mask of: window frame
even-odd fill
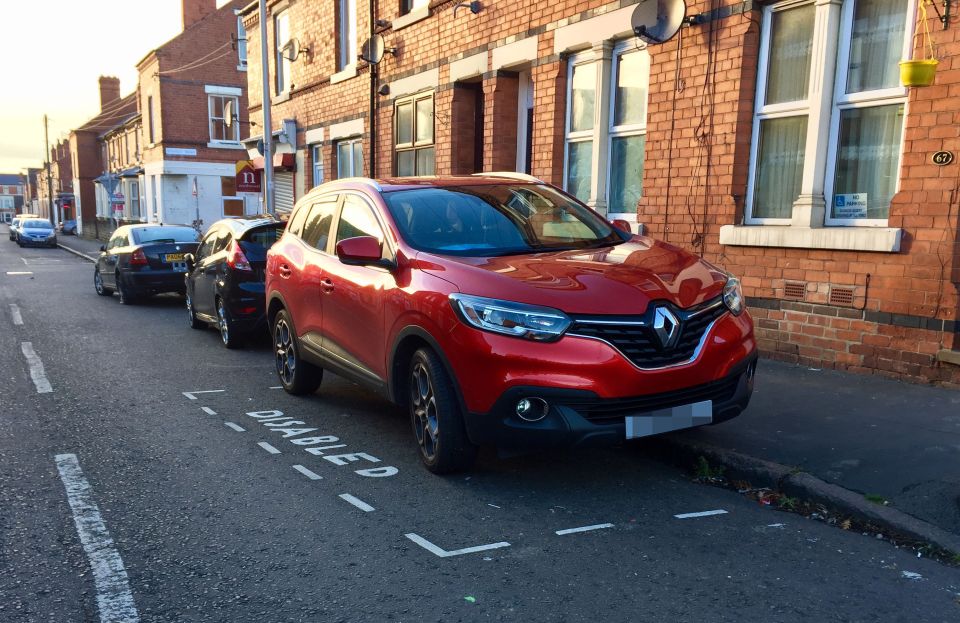
[[[413,166],[413,176],[424,175],[418,171],[419,156],[420,150],[433,149],[433,171],[436,172],[436,104],[435,93],[431,90],[399,98],[394,101],[393,122],[394,127],[393,136],[393,169],[395,174],[399,176],[399,153],[412,152],[414,157]],[[425,100],[430,100],[433,107],[433,113],[431,117],[431,126],[430,139],[418,140],[417,135],[417,103]],[[411,111],[410,142],[399,143],[399,107],[410,103]]]
[[[246,30],[243,24],[243,18],[240,10],[235,10],[237,22],[237,44],[238,64],[237,69],[240,71],[246,71],[248,68],[247,56],[248,52],[247,42],[248,42]]]
[[[399,15],[407,15],[419,9],[429,8],[430,0],[401,0],[400,2]]]
[[[646,163],[646,140],[650,99],[649,94],[651,62],[649,52],[644,48],[637,49],[635,42],[628,40],[617,43],[612,50],[609,105],[609,120],[606,132],[605,146],[607,155],[606,178],[606,203],[608,213],[624,213],[622,212],[611,212],[611,182],[613,175],[613,143],[616,138],[626,138],[638,136],[644,136],[644,164],[641,168],[641,176],[640,197],[643,197],[642,173]],[[619,61],[624,55],[633,54],[647,54],[647,85],[643,119],[640,123],[619,125],[615,125],[616,119],[617,86],[619,74]],[[637,213],[637,206],[634,204],[632,212]]]
[[[312,187],[314,188],[324,183],[324,171],[322,153],[322,145],[318,143],[310,145],[312,178]]]
[[[226,108],[226,103],[228,99],[233,100],[234,104],[234,110],[239,110],[239,97],[235,95],[207,92],[208,106],[208,130],[210,143],[214,145],[224,145],[235,146],[240,144],[239,135],[239,123],[234,123],[232,128],[226,127],[225,122],[226,116],[218,117],[214,117],[214,103],[213,98],[219,98],[223,100],[222,105],[222,109],[225,114]],[[221,124],[225,135],[230,132],[236,138],[229,140],[214,138],[214,124],[218,122]]]
[[[563,189],[574,197],[573,191],[568,189],[569,177],[569,147],[571,143],[592,142],[597,139],[596,135],[597,129],[595,119],[594,126],[589,130],[571,130],[573,110],[573,78],[576,67],[585,65],[602,63],[591,51],[585,53],[572,56],[568,59],[566,97],[566,108],[564,132],[564,144]],[[591,189],[593,184],[594,164],[591,154]],[[597,104],[596,81],[595,79],[594,90],[594,108]],[[580,200],[586,204],[590,196]],[[602,67],[598,67],[596,71],[602,71]]]
[[[337,179],[362,176],[362,137],[357,136],[340,139],[334,142],[334,149],[336,156]],[[343,176],[343,160],[340,156],[340,145],[350,145],[350,150],[351,156],[348,161],[350,168],[350,174]],[[358,147],[360,149],[361,167],[361,171],[355,171],[356,151]]]
[[[357,46],[358,26],[357,13],[358,9],[356,0],[338,0],[337,8],[336,37],[336,68],[337,72],[344,71],[357,64]]]
[[[278,97],[288,96],[291,89],[291,80],[292,62],[283,56],[283,48],[290,39],[290,14],[288,9],[284,8],[273,15],[274,57],[275,64],[274,79],[274,95]],[[281,27],[281,21],[284,21],[287,35],[286,40],[280,41]]]

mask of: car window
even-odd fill
[[[301,237],[305,243],[325,252],[337,202],[335,196],[312,205],[303,227],[303,233]]]
[[[259,245],[268,250],[279,238],[283,230],[283,223],[277,223],[259,227],[249,231],[243,236],[242,241]]]
[[[216,254],[225,249],[230,243],[232,239],[232,235],[230,231],[224,229],[218,237],[214,245],[212,253]]]
[[[309,211],[311,206],[305,205],[301,205],[287,225],[287,231],[296,236],[300,236],[303,224]]]
[[[26,229],[36,229],[47,230],[52,229],[52,225],[48,221],[36,219],[31,220],[27,220],[23,222],[23,227]]]
[[[197,250],[195,254],[195,261],[199,262],[206,257],[208,257],[212,252],[213,247],[217,239],[219,231],[217,230],[212,230],[206,234]]]
[[[126,235],[122,232],[115,232],[108,243],[107,249],[113,249],[125,246],[127,245],[127,239]]]
[[[199,235],[197,231],[190,227],[182,226],[161,226],[159,227],[135,227],[131,230],[133,237],[137,244],[143,244],[157,242],[178,242],[183,243],[199,241]]]
[[[382,243],[384,238],[382,229],[369,205],[358,197],[349,194],[345,200],[338,225],[336,243],[345,239],[362,236],[372,236]]]

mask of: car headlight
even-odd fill
[[[731,313],[738,317],[743,311],[745,306],[744,299],[740,282],[736,277],[729,276],[723,290],[722,298],[724,303]]]
[[[459,317],[466,323],[479,329],[516,337],[539,341],[553,341],[559,339],[572,322],[564,313],[554,309],[495,299],[451,293],[450,300]]]

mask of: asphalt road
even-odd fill
[[[182,298],[164,295],[130,308],[94,293],[91,264],[57,249],[20,250],[0,227],[0,545],[0,621],[376,621],[957,621],[960,617],[960,571],[895,548],[886,542],[757,505],[733,492],[695,484],[679,471],[646,458],[637,446],[502,459],[486,451],[470,475],[435,477],[420,467],[408,421],[401,410],[331,374],[310,398],[287,396],[277,385],[267,339],[236,352],[221,348],[216,332],[188,329]],[[321,456],[294,441],[326,436]],[[726,512],[683,519],[675,515],[706,511]]]

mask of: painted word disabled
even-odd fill
[[[325,434],[317,434],[319,429],[307,426],[305,422],[285,415],[279,410],[249,412],[245,414],[274,432],[280,434],[291,443],[302,447],[305,452],[318,456],[335,465],[342,466],[360,462],[381,463],[380,459],[365,452],[332,452],[348,447],[338,437]],[[398,468],[391,466],[379,466],[370,468],[356,469],[355,473],[361,476],[379,478],[392,476],[398,474]]]

